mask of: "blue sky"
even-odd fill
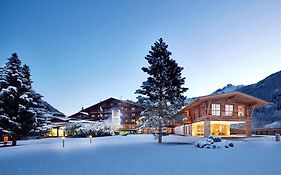
[[[186,86],[190,90],[185,94],[189,97],[205,95],[230,83],[235,84],[249,84],[254,83],[281,69],[281,1],[265,0],[205,1],[179,1],[157,0],[127,1],[123,0],[117,1],[102,0],[98,1],[91,0],[77,1],[68,0],[32,1],[24,0],[20,1],[8,0],[0,0],[0,64],[3,65],[12,52],[17,52],[22,61],[31,67],[35,90],[41,93],[48,102],[66,114],[69,115],[79,110],[109,97],[136,100],[134,92],[146,78],[146,74],[141,71],[141,67],[147,65],[144,57],[148,52],[152,44],[161,37],[168,43],[172,56],[184,69],[183,74],[186,78]]]

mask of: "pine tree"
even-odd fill
[[[144,127],[159,128],[159,138],[158,142],[161,143],[162,141],[162,127],[171,125],[176,113],[184,104],[185,97],[183,95],[188,89],[183,87],[186,79],[181,77],[182,67],[179,67],[175,60],[174,60],[169,57],[173,54],[167,50],[168,46],[161,37],[159,40],[155,42],[148,54],[145,58],[148,61],[149,65],[148,67],[143,67],[142,70],[149,75],[148,76],[147,80],[143,82],[142,87],[135,92],[140,95],[138,98],[139,102],[148,108],[142,113],[143,125]]]
[[[16,145],[16,141],[18,137],[26,136],[29,132],[32,128],[33,130],[36,125],[36,114],[33,109],[33,100],[31,90],[31,84],[32,82],[30,78],[30,71],[28,76],[27,72],[24,72],[29,68],[25,66],[21,68],[21,62],[16,53],[14,53],[8,60],[4,68],[4,82],[1,88],[0,98],[2,113],[1,111],[0,121],[1,127],[9,131],[13,138],[13,145]]]
[[[24,78],[26,81],[26,88],[29,93],[30,91],[30,95],[33,101],[32,108],[36,114],[37,126],[35,132],[36,133],[38,133],[40,137],[43,134],[41,133],[46,131],[46,129],[44,129],[44,125],[45,126],[49,123],[50,123],[51,118],[50,116],[52,115],[45,105],[45,104],[42,99],[43,96],[32,89],[32,83],[30,70],[28,66],[27,65],[23,65],[23,72]]]
[[[4,103],[2,98],[1,98],[3,95],[4,91],[2,91],[6,85],[7,83],[6,78],[5,80],[5,75],[4,70],[1,66],[0,68],[0,126],[2,126],[1,123],[3,120],[3,119],[7,117],[5,113],[4,112],[4,105],[3,107]]]

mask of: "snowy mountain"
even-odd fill
[[[243,85],[237,85],[237,86],[230,84],[229,84],[221,89],[219,89],[212,93],[213,94],[219,94],[223,93],[232,92],[236,91],[241,88],[245,86]]]
[[[237,91],[245,93],[250,95],[273,103],[265,107],[261,107],[256,109],[253,114],[253,125],[255,128],[272,127],[281,127],[281,71],[279,71],[254,84],[249,85],[245,86],[242,85],[236,86],[230,84],[221,89],[216,90],[213,94],[217,94],[221,93]]]
[[[262,99],[268,101],[273,102],[277,95],[281,93],[281,71],[279,71],[269,76],[255,84],[250,85],[242,87],[238,91],[254,96]]]
[[[47,102],[43,100],[42,101],[42,102],[47,109],[49,113],[50,113],[57,116],[66,116],[64,114],[55,108]]]

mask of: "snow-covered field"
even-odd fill
[[[174,175],[178,174],[183,175],[269,175],[281,175],[281,142],[275,142],[274,137],[258,137],[242,140],[234,140],[235,147],[227,149],[200,149],[195,147],[193,143],[202,138],[197,138],[177,136],[172,135],[164,137],[164,144],[157,144],[152,135],[131,135],[127,136],[118,136],[98,138],[94,138],[91,145],[88,138],[67,138],[65,142],[65,148],[62,148],[62,141],[60,138],[22,141],[20,141],[18,147],[10,147],[0,148],[0,174],[3,175]]]

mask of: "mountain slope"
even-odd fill
[[[237,85],[237,86],[230,84],[229,84],[221,89],[219,89],[212,93],[213,94],[219,94],[223,93],[232,92],[236,91],[241,88],[245,86],[243,85]]]
[[[239,88],[238,91],[254,96],[260,98],[264,100],[273,102],[277,95],[281,93],[281,71],[280,71],[271,75],[255,84],[250,85]]]
[[[279,71],[269,76],[255,84],[250,85],[246,86],[235,86],[230,84],[225,87],[221,89],[216,90],[213,94],[217,94],[220,93],[237,91],[248,94],[255,97],[271,102],[273,102],[271,104],[265,107],[261,107],[256,109],[253,114],[253,127],[255,128],[272,127],[281,127],[281,71]],[[280,123],[280,126],[276,124]]]
[[[43,100],[42,101],[42,102],[47,109],[48,111],[49,112],[55,115],[63,115],[64,117],[64,114],[55,108],[47,102]]]

